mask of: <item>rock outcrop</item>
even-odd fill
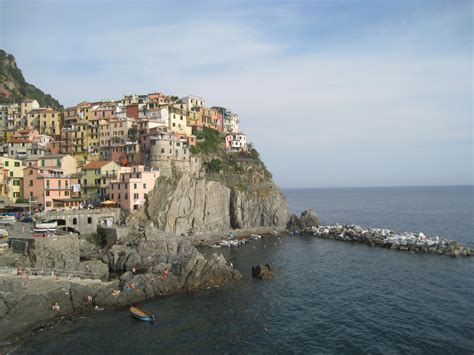
[[[58,268],[68,268],[75,271],[57,272],[60,277],[30,275],[26,277],[10,275],[0,276],[0,340],[33,326],[41,326],[54,318],[96,306],[100,308],[122,306],[141,301],[147,298],[208,287],[215,287],[241,278],[241,274],[227,265],[225,258],[220,254],[215,254],[205,257],[192,245],[190,239],[165,233],[149,225],[140,233],[131,229],[131,237],[123,236],[118,244],[114,244],[103,256],[103,260],[79,261],[80,246],[76,236],[50,237],[52,242],[40,243],[34,253],[37,265]],[[107,282],[109,268],[121,275],[119,280]],[[94,274],[95,280],[66,277],[61,275],[90,275]],[[60,311],[52,310],[51,306],[56,302],[60,305]]]
[[[317,227],[320,225],[320,221],[314,209],[310,208],[302,212],[300,218],[299,218],[294,214],[291,215],[287,225],[287,230],[289,231],[302,230],[309,229],[313,227]]]
[[[273,276],[273,272],[269,264],[264,264],[266,265],[258,265],[254,267],[252,267],[252,276],[261,280],[271,279]]]
[[[158,180],[154,190],[149,194],[145,205],[138,211],[129,217],[130,224],[146,224],[151,220],[159,230],[176,235],[193,235],[205,233],[226,232],[233,229],[279,226],[286,226],[289,216],[286,199],[275,184],[268,178],[257,180],[239,175],[228,176],[216,174],[207,174],[203,171],[199,174],[180,173],[170,177],[163,177]]]

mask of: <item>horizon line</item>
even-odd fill
[[[309,187],[280,187],[280,189],[285,190],[294,190],[317,189],[345,189],[368,188],[411,188],[434,187],[474,187],[474,183],[470,184],[456,184],[438,185],[440,184],[434,185],[387,185],[365,186],[331,186]]]

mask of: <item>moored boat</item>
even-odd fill
[[[153,322],[155,319],[154,315],[137,307],[131,306],[129,309],[130,313],[131,311],[131,316],[134,318],[142,321]]]

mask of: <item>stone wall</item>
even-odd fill
[[[50,211],[36,215],[44,221],[57,220],[59,225],[63,225],[74,228],[81,234],[94,234],[97,230],[97,226],[105,226],[120,222],[121,210],[117,208],[105,208],[101,209],[95,209],[91,210],[87,209],[78,210],[54,211]]]

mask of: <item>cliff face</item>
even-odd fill
[[[232,229],[252,228],[259,227],[285,226],[289,218],[287,202],[284,196],[279,190],[260,161],[248,159],[244,161],[234,161],[232,173],[223,162],[223,168],[218,172],[209,172],[209,164],[204,164],[197,174],[182,171],[167,177],[162,177],[158,180],[154,190],[149,194],[146,204],[138,211],[130,217],[143,225],[152,220],[156,227],[163,231],[179,235],[186,235],[206,233],[226,232]]]
[[[48,94],[46,94],[41,90],[26,81],[21,71],[17,66],[15,59],[12,55],[7,53],[3,50],[0,50],[0,91],[9,94],[9,98],[3,98],[3,102],[20,102],[25,99],[36,99],[39,103],[41,107],[45,107],[50,106],[55,109],[61,109],[62,105],[55,99]]]

